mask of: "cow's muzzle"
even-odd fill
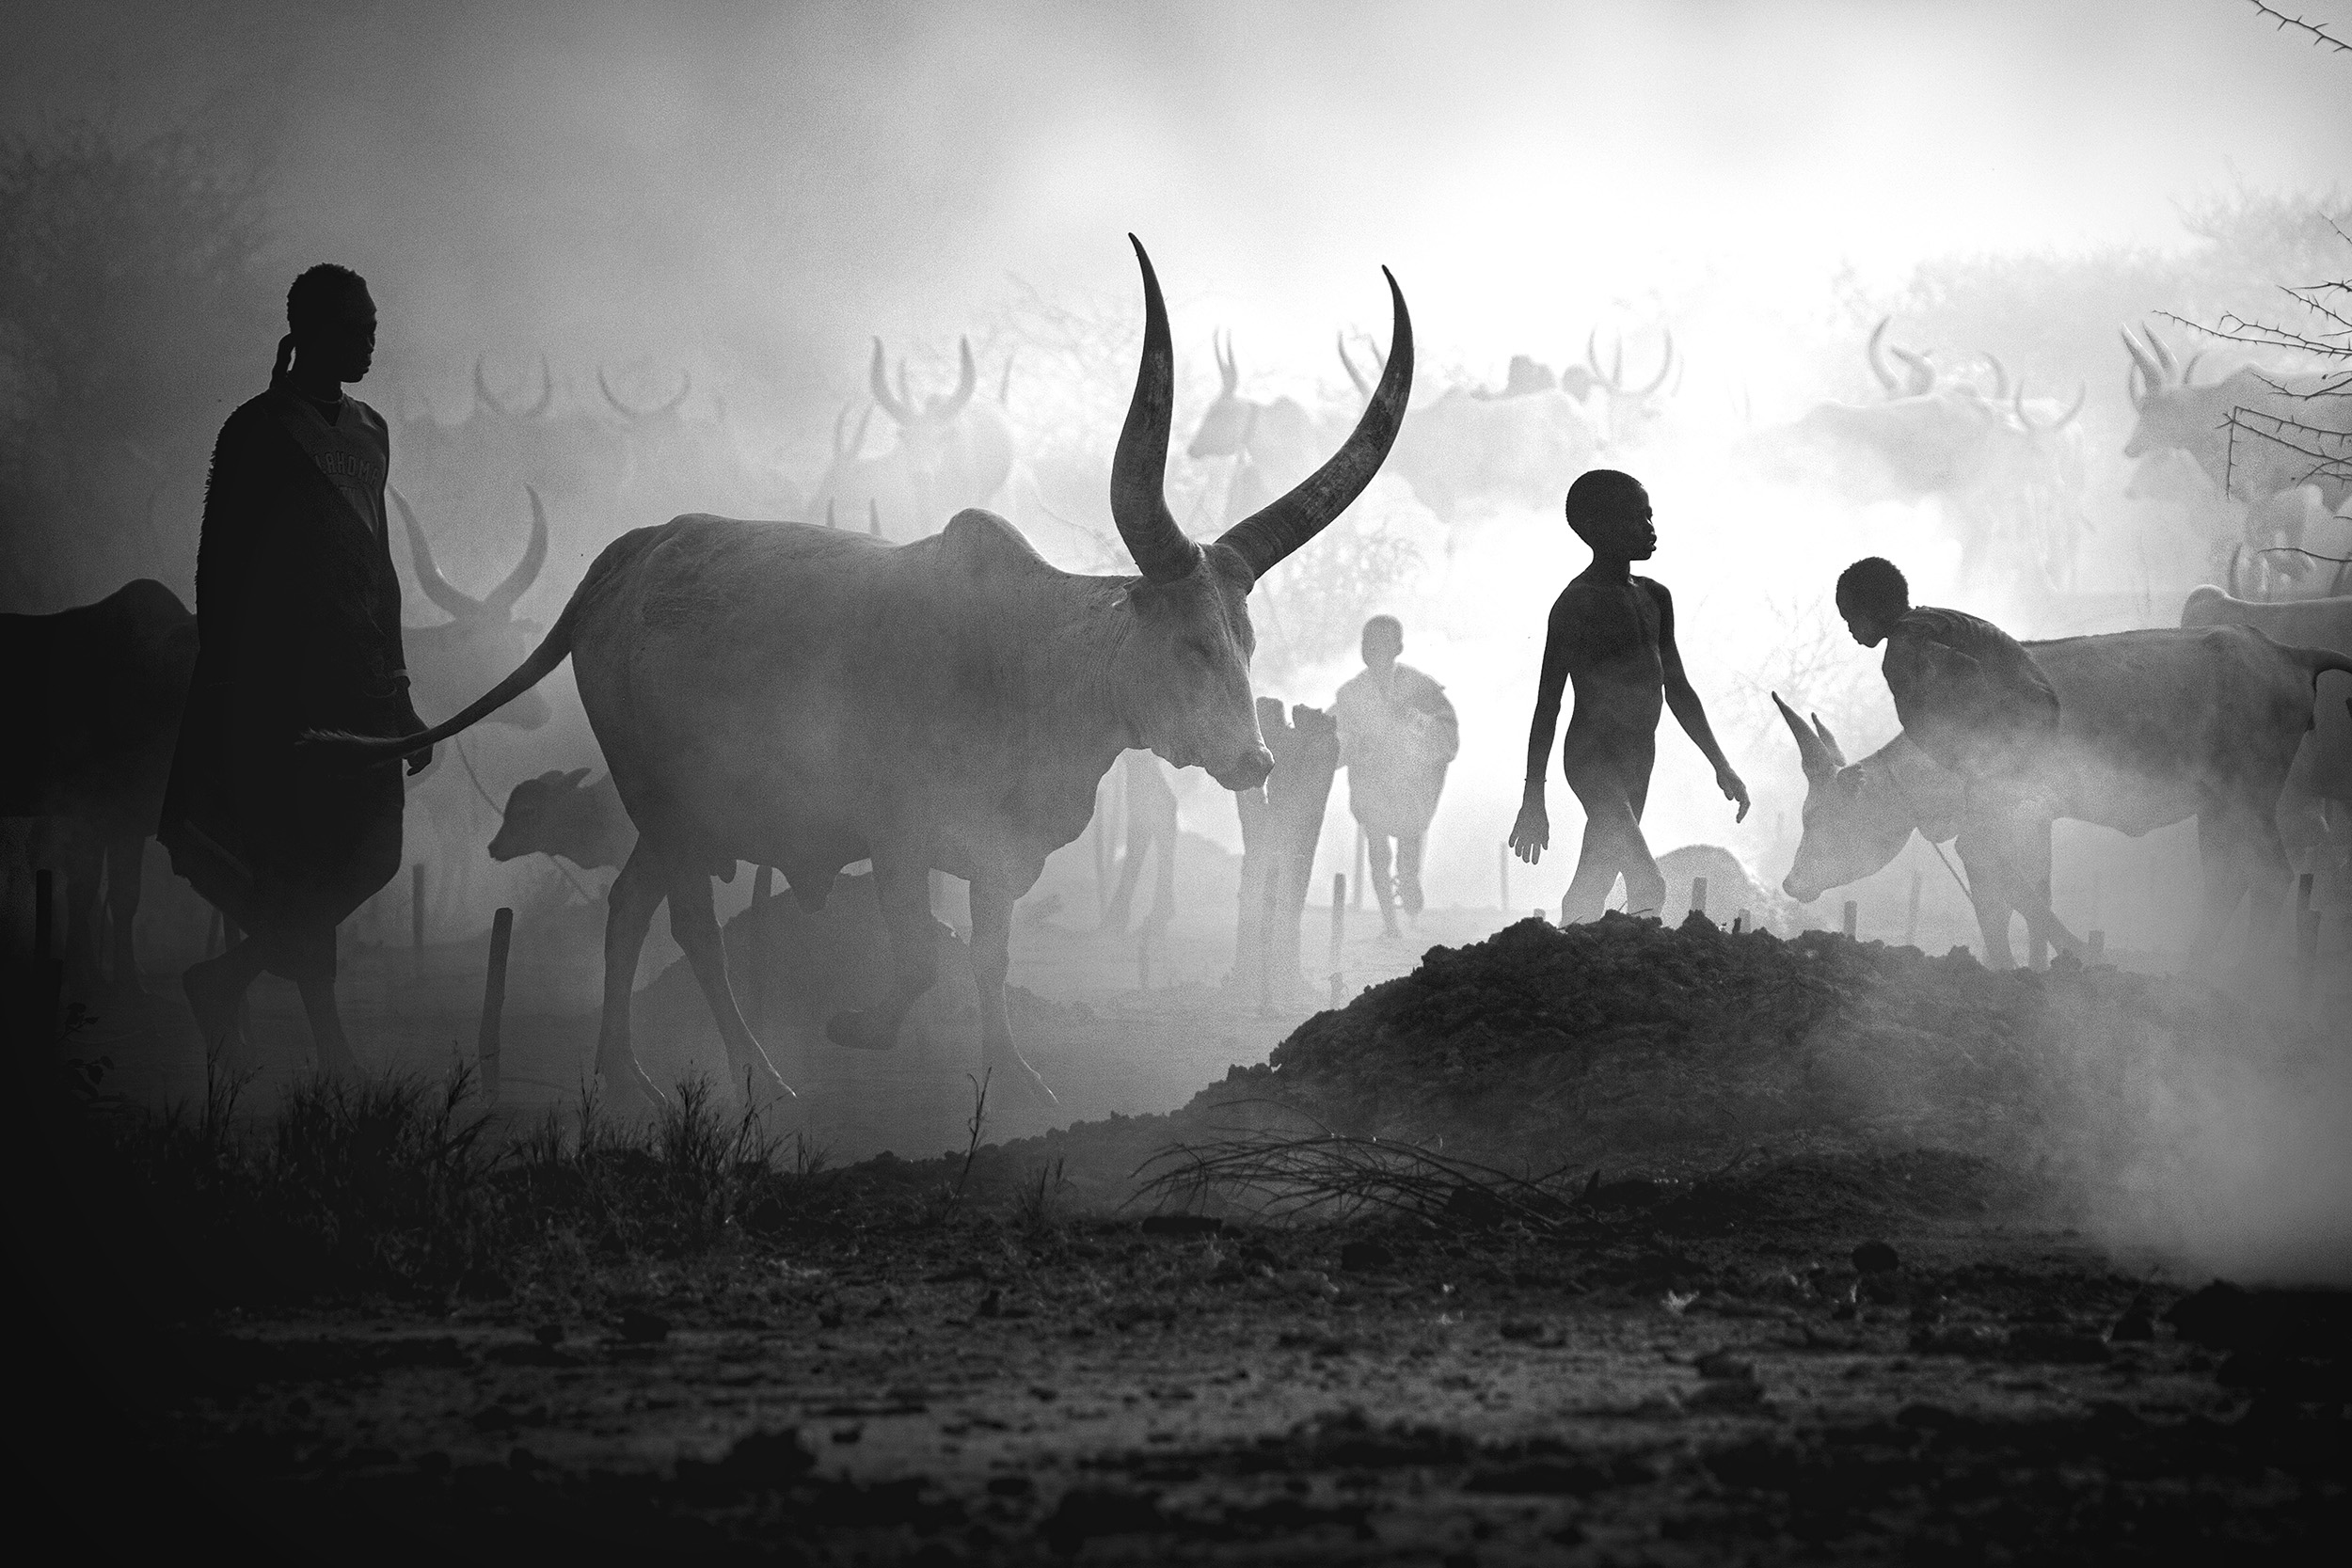
[[[1819,898],[1823,890],[1819,888],[1804,889],[1797,880],[1793,872],[1781,884],[1784,894],[1798,903],[1810,903]]]
[[[1245,750],[1236,760],[1222,768],[1210,768],[1212,776],[1221,787],[1233,791],[1249,789],[1263,784],[1273,769],[1273,760],[1269,752],[1262,745],[1252,745]]]

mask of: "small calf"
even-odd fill
[[[560,855],[584,869],[622,866],[635,846],[636,833],[609,774],[591,785],[582,784],[590,769],[582,768],[568,771],[551,770],[517,784],[510,794],[500,829],[487,847],[492,859],[504,863],[533,852]]]

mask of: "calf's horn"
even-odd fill
[[[1401,427],[1410,392],[1415,359],[1409,311],[1392,275],[1383,267],[1392,302],[1391,344],[1379,384],[1360,419],[1341,449],[1315,472],[1281,497],[1224,532],[1218,543],[1238,552],[1254,575],[1260,578],[1331,523],[1357,497],[1377,472]]]
[[[1873,327],[1866,345],[1866,356],[1873,374],[1890,396],[1898,395],[1898,380],[1884,363],[1882,351],[1883,336],[1891,323],[1891,317],[1884,317]]]

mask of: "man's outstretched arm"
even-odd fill
[[[1698,696],[1688,679],[1677,643],[1671,594],[1661,584],[1650,583],[1650,588],[1660,611],[1660,647],[1665,701],[1677,721],[1715,768],[1717,783],[1727,800],[1737,802],[1739,810],[1734,821],[1743,820],[1752,803],[1744,784],[1729,764],[1716,739]]]
[[[1549,616],[1528,750],[1522,804],[1508,842],[1511,849],[1529,864],[1537,863],[1549,842],[1548,814],[1544,803],[1545,783],[1568,673],[1568,641],[1561,626],[1566,597],[1564,594]]]

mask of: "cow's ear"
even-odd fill
[[[585,766],[562,774],[560,782],[568,787],[578,787],[587,776],[591,769]]]

